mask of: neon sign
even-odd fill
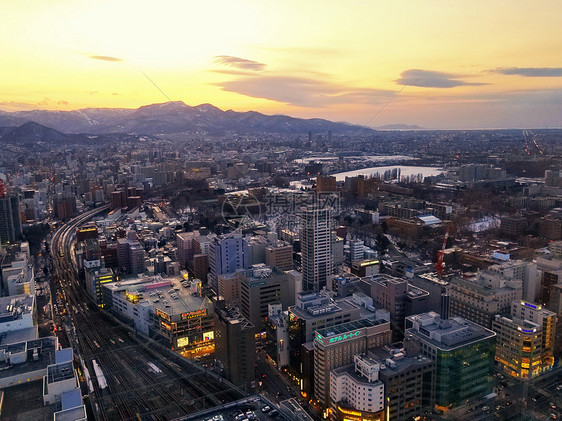
[[[181,319],[184,320],[207,315],[207,309],[201,309],[199,310],[181,314]]]
[[[325,339],[328,339],[328,344],[331,344],[360,336],[361,332],[361,330],[357,330],[357,331],[331,337]],[[322,335],[317,333],[316,340],[321,343],[324,344],[324,339]]]

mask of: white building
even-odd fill
[[[336,413],[352,409],[364,412],[376,413],[384,410],[384,385],[379,379],[379,372],[381,365],[376,361],[364,355],[354,355],[354,364],[332,370],[330,376],[330,397]]]

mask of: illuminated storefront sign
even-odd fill
[[[212,331],[207,332],[203,333],[203,340],[205,341],[209,341],[214,340],[214,332]]]
[[[184,347],[188,345],[189,343],[189,338],[187,337],[177,338],[177,347]]]
[[[186,313],[182,313],[181,316],[181,320],[185,320],[197,317],[199,317],[207,315],[207,309],[202,309],[200,310],[194,311]]]
[[[535,310],[540,310],[543,308],[540,305],[538,306],[535,305],[524,301],[521,301],[521,303],[522,305]]]
[[[164,319],[169,321],[171,320],[171,316],[164,312],[158,309],[156,309],[155,312],[157,315]]]

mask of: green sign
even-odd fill
[[[326,339],[329,339],[328,344],[330,344],[343,341],[350,338],[359,337],[361,333],[361,329],[357,331],[348,333],[341,335],[333,336]],[[317,334],[316,340],[321,343],[324,344],[323,337],[321,334]]]

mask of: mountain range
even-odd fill
[[[0,111],[0,127],[18,127],[27,123],[33,122],[67,135],[83,133],[102,135],[113,133],[136,135],[163,135],[176,133],[221,134],[243,134],[270,133],[307,135],[310,130],[313,134],[327,134],[329,130],[334,134],[347,135],[371,133],[373,129],[341,122],[334,122],[322,119],[303,119],[280,115],[266,115],[253,111],[244,112],[224,111],[210,104],[203,104],[196,106],[189,106],[182,102],[170,102],[143,106],[137,109],[109,108],[89,108],[71,111],[40,110],[9,112]],[[25,133],[30,130],[37,135],[41,131],[36,127],[25,127],[20,130]],[[49,132],[48,137],[53,139],[59,135]],[[17,132],[9,136],[17,137]]]

